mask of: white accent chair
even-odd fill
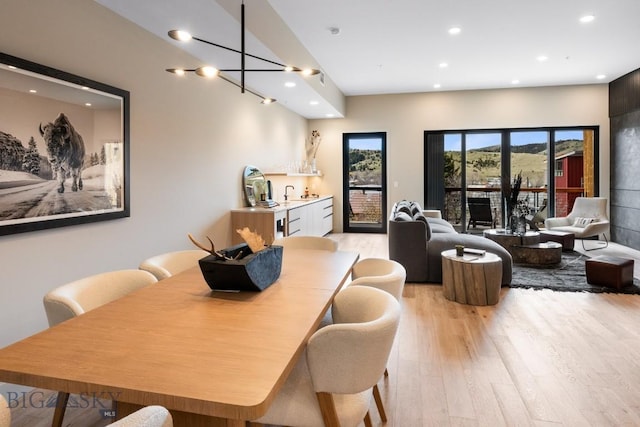
[[[11,423],[11,412],[7,402],[4,397],[4,396],[0,394],[0,427],[10,427]]]
[[[120,420],[108,425],[107,427],[173,427],[173,422],[172,417],[168,410],[161,406],[152,405],[141,409],[125,417]]]
[[[262,424],[284,425],[293,427],[330,426],[355,427],[364,420],[366,426],[372,426],[369,412],[371,390],[383,374],[397,330],[400,318],[400,305],[389,293],[367,286],[353,286],[345,289],[337,294],[332,305],[332,312],[335,323],[318,330],[312,335],[304,352],[265,415],[250,424],[254,426]]]
[[[389,293],[400,303],[406,279],[406,270],[401,264],[395,261],[381,258],[365,258],[356,263],[352,270],[352,280],[347,286],[368,286],[380,289]],[[386,423],[387,419],[386,414],[377,383],[373,388],[373,394],[376,405],[382,421]],[[388,377],[388,370],[385,368],[384,377]]]
[[[85,313],[100,306],[124,296],[136,290],[157,282],[156,276],[146,271],[130,269],[132,270],[121,270],[103,273],[83,278],[55,288],[44,296],[43,303],[50,327]],[[64,418],[64,414],[69,397],[68,393],[59,391],[57,399],[52,426],[57,427],[61,426]]]
[[[338,243],[330,238],[315,236],[288,236],[274,240],[273,245],[283,246],[283,248],[302,249],[314,249],[325,250],[334,252],[338,250]]]
[[[209,255],[207,251],[199,250],[191,250],[175,251],[157,255],[149,258],[145,260],[139,265],[139,269],[152,273],[159,281],[172,276],[197,265],[199,260]]]
[[[603,235],[605,242],[604,248],[608,246],[608,241],[606,235],[610,230],[610,223],[607,214],[607,199],[599,197],[577,197],[571,212],[565,217],[554,217],[545,219],[545,228],[551,230],[570,232],[574,234],[576,238],[581,239],[584,250],[592,250],[601,248],[604,246],[588,249],[585,248],[583,239],[596,236]]]

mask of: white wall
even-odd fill
[[[163,70],[177,64],[190,65],[196,61],[164,41],[144,31],[92,1],[80,0],[3,0],[0,4],[0,51],[130,91],[131,101],[131,218],[0,237],[0,347],[48,327],[41,302],[44,294],[53,287],[84,276],[115,269],[136,268],[142,259],[161,252],[193,247],[186,237],[189,232],[203,239],[208,234],[220,248],[231,243],[229,209],[241,206],[241,173],[246,164],[277,164],[304,156],[304,139],[308,132],[306,120],[279,105],[262,106],[257,98],[221,81],[206,81],[200,78],[179,79]]]
[[[346,119],[334,120],[311,120],[309,128],[319,130],[322,136],[322,144],[318,151],[318,167],[327,175],[322,183],[321,193],[334,193],[334,230],[342,230],[342,134],[349,132],[366,132],[387,131],[387,180],[389,205],[400,199],[410,199],[424,202],[423,187],[423,142],[425,130],[444,130],[593,125],[600,126],[600,196],[609,197],[609,142],[608,85],[574,86],[447,92],[347,97]]]

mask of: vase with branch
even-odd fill
[[[514,233],[518,221],[516,214],[519,214],[518,209],[518,199],[522,182],[521,170],[515,177],[512,183],[510,178],[503,177],[502,181],[502,189],[506,212],[505,221],[505,229],[509,229]]]
[[[311,165],[311,169],[313,173],[317,173],[316,158],[316,154],[322,139],[318,130],[313,130],[310,137],[307,141],[306,145],[307,159]]]

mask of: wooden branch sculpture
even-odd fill
[[[242,238],[247,244],[253,253],[256,253],[264,249],[266,245],[264,239],[258,233],[250,231],[249,227],[245,227],[242,229],[237,229],[236,231]]]
[[[218,259],[224,260],[228,260],[235,259],[226,256],[220,252],[215,250],[215,246],[211,239],[207,235],[207,238],[211,245],[210,249],[206,247],[197,241],[189,232],[188,237],[194,245],[216,257]],[[238,253],[238,257],[242,255],[242,252]]]

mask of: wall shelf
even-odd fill
[[[304,173],[282,172],[264,172],[265,177],[266,176],[283,176],[304,177],[321,177],[322,175],[323,174],[317,173]]]

